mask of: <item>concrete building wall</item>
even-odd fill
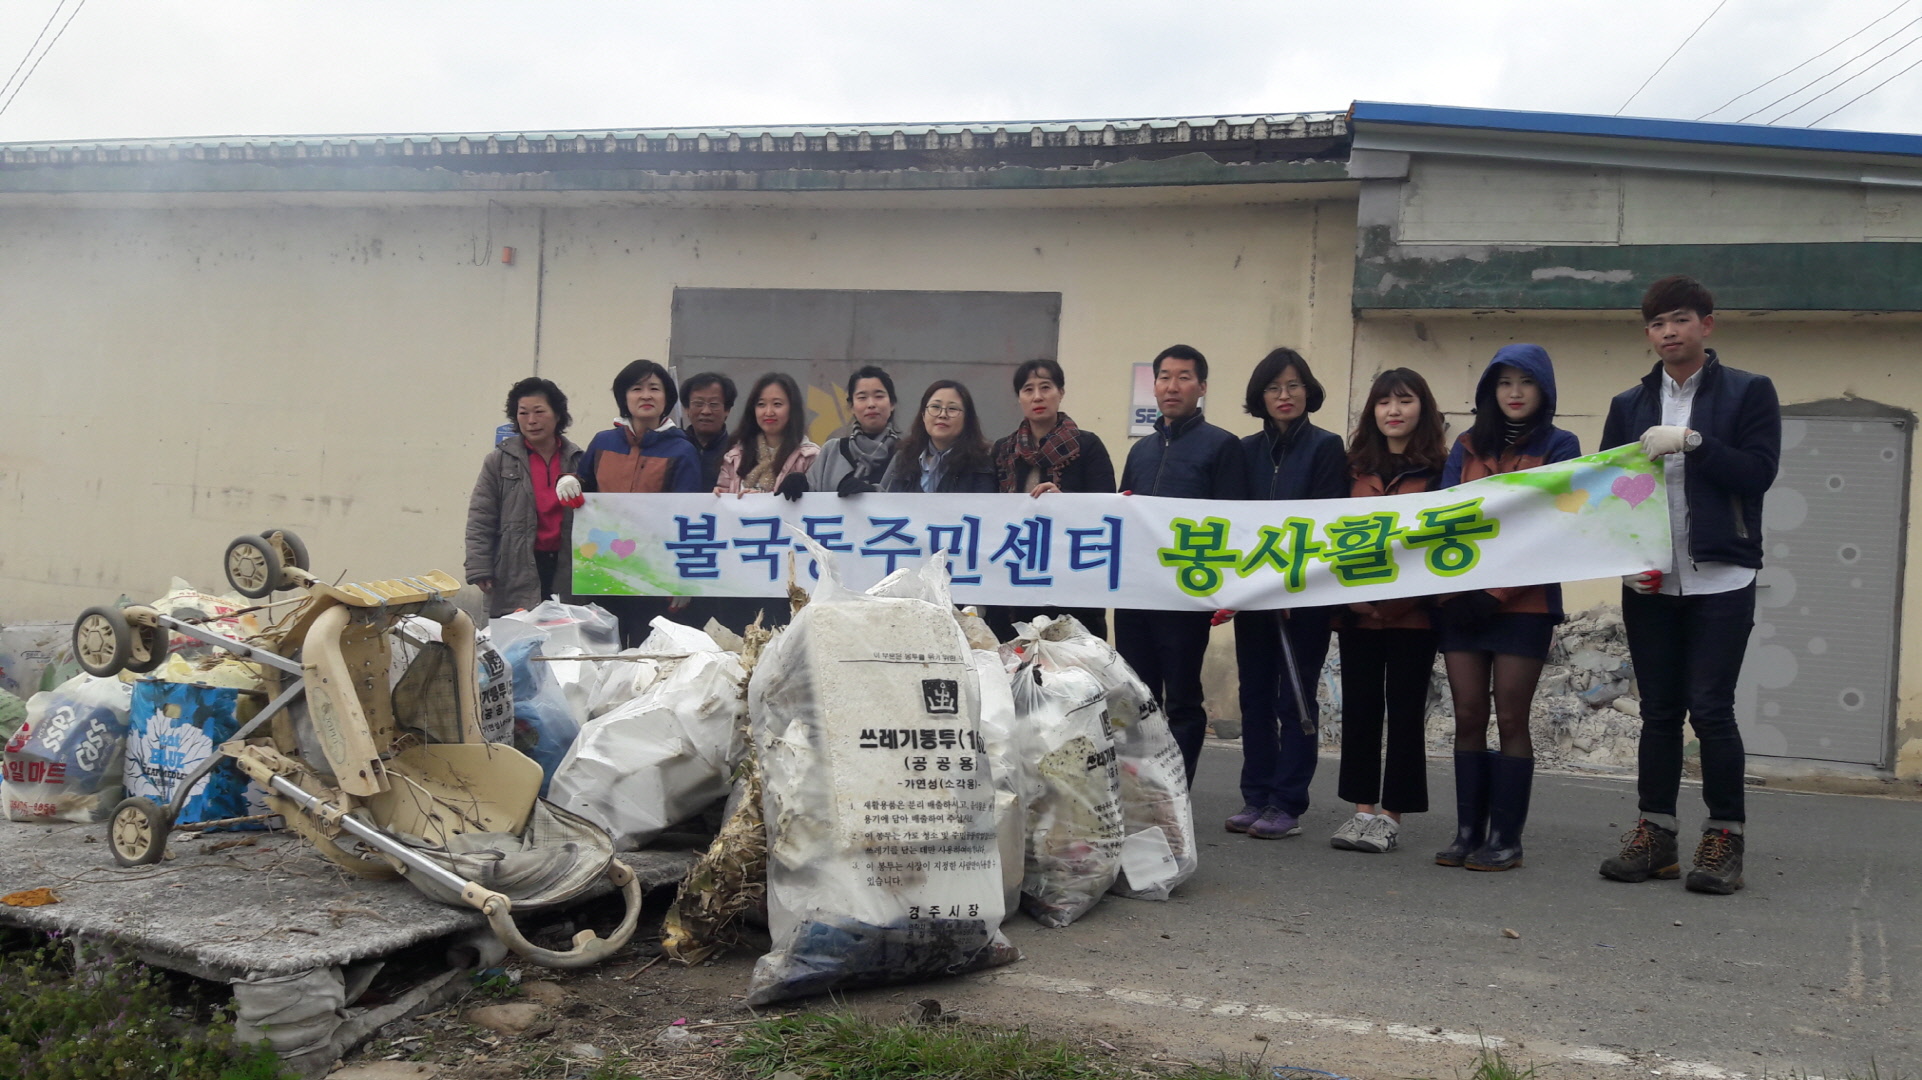
[[[1124,453],[1130,366],[1177,340],[1198,346],[1214,360],[1214,416],[1245,432],[1254,421],[1235,417],[1248,370],[1274,344],[1293,344],[1321,363],[1333,399],[1345,401],[1355,236],[1353,200],[1306,201],[1254,187],[1231,193],[1171,191],[1117,207],[1072,192],[1029,194],[1007,205],[810,208],[806,201],[682,207],[662,198],[476,197],[339,196],[344,205],[293,204],[269,194],[196,201],[97,197],[92,208],[52,200],[0,202],[0,319],[8,329],[0,413],[0,620],[62,619],[123,592],[141,600],[161,594],[172,575],[224,590],[218,559],[232,536],[279,524],[303,533],[320,574],[354,579],[460,567],[466,499],[512,380],[536,370],[569,391],[581,440],[610,420],[609,380],[628,359],[666,356],[675,286],[1056,291],[1063,295],[1060,355],[1071,376],[1066,408]]]

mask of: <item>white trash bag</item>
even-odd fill
[[[1137,899],[1167,900],[1172,890],[1192,876],[1198,867],[1197,841],[1183,758],[1163,712],[1146,685],[1107,642],[1090,634],[1076,619],[1067,617],[1036,620],[1017,640],[1031,660],[1045,669],[1086,671],[1107,692],[1107,718],[1117,754],[1120,798],[1124,821],[1123,874],[1114,887],[1115,893]]]
[[[994,786],[996,828],[1001,864],[1005,913],[1010,915],[1018,909],[1025,870],[1026,819],[1029,805],[1040,796],[1039,780],[1021,753],[1016,738],[1016,717],[1010,677],[997,653],[978,649],[971,653],[980,688],[982,736]]]
[[[618,619],[598,605],[575,606],[550,598],[533,608],[496,617],[489,622],[489,634],[504,652],[523,626],[546,635],[539,655],[547,658],[542,663],[564,694],[577,724],[586,723],[606,663],[561,658],[584,656],[608,656],[620,651]]]
[[[825,552],[808,542],[822,568],[822,580],[790,626],[767,646],[750,680],[749,713],[764,784],[763,807],[768,839],[768,897],[772,950],[757,962],[746,1001],[752,1005],[855,987],[937,978],[1011,962],[1020,956],[998,929],[1005,916],[993,784],[980,727],[978,689],[967,643],[950,612],[945,556],[932,556],[917,569],[891,575],[867,595],[841,587]]]
[[[706,632],[657,616],[650,623],[651,631],[638,647],[619,651],[619,656],[636,658],[603,662],[597,688],[589,707],[589,718],[600,717],[645,692],[672,672],[682,661],[692,654],[724,651],[722,646]]]
[[[36,693],[26,703],[26,719],[0,752],[0,777],[4,777],[4,817],[14,821],[62,821],[88,823],[106,820],[123,796],[123,762],[133,687],[123,680],[80,674],[52,690]]]
[[[645,691],[584,726],[554,774],[547,798],[601,826],[613,837],[617,850],[634,850],[649,843],[669,827],[693,817],[730,794],[732,769],[739,755],[741,722],[744,714],[740,690],[747,675],[738,657],[712,646],[677,661],[670,673]]]
[[[1106,690],[1087,671],[1049,669],[1028,660],[1014,673],[1012,691],[1024,756],[1033,763],[1042,793],[1028,808],[1023,908],[1043,926],[1065,927],[1092,909],[1115,882],[1122,866],[1123,816],[1119,800],[1116,753],[1107,718]]]

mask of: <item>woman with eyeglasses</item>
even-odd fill
[[[925,390],[909,431],[901,439],[881,484],[883,492],[992,493],[998,490],[991,452],[983,436],[970,392],[959,381],[937,380]]]
[[[1014,433],[995,442],[992,452],[999,492],[1022,492],[1037,498],[1050,492],[1114,493],[1115,470],[1106,447],[1095,433],[1081,429],[1061,408],[1066,379],[1059,363],[1045,358],[1026,361],[1014,371],[1013,384],[1023,418]],[[984,608],[982,617],[1001,641],[1015,637],[1015,623],[1030,621],[1039,616],[1072,616],[1097,637],[1107,638],[1107,613],[1103,608],[1065,608],[1047,605],[1017,607],[996,605]]]
[[[1234,617],[1244,757],[1241,784],[1244,807],[1225,822],[1226,830],[1265,840],[1298,835],[1317,761],[1319,716],[1315,693],[1330,641],[1331,613],[1327,607],[1296,607],[1288,609],[1217,613],[1217,622]],[[1257,365],[1246,387],[1245,410],[1263,421],[1262,432],[1241,439],[1248,498],[1272,500],[1338,499],[1348,496],[1347,460],[1341,436],[1317,427],[1307,418],[1324,404],[1325,393],[1302,355],[1286,347],[1273,350]],[[1295,661],[1291,676],[1282,640],[1285,633]],[[1297,688],[1310,714],[1304,717],[1297,705]]]

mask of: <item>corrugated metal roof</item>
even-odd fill
[[[579,153],[830,153],[845,152],[1022,149],[1193,144],[1200,150],[1211,144],[1338,138],[1347,135],[1348,121],[1344,112],[1029,122],[865,124],[769,127],[692,127],[668,129],[411,134],[237,136],[0,143],[0,164],[78,164],[183,161],[292,161],[304,159],[396,158]]]

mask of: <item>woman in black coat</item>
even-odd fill
[[[1053,492],[1112,494],[1115,490],[1115,473],[1111,459],[1099,436],[1079,428],[1060,408],[1065,388],[1065,375],[1056,360],[1038,359],[1022,363],[1013,374],[1013,386],[1024,418],[1014,433],[995,442],[992,454],[999,492],[1024,492],[1034,497]],[[1001,641],[1015,636],[1014,624],[1043,616],[1072,616],[1097,637],[1107,638],[1107,611],[1100,608],[1067,608],[1041,604],[1037,606],[988,606],[983,612],[983,618]]]
[[[970,392],[959,381],[943,379],[932,383],[924,393],[909,431],[900,440],[880,486],[884,492],[991,493],[998,490],[989,448],[982,434]]]

